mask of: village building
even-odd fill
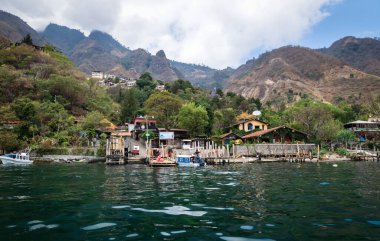
[[[133,88],[135,85],[136,87],[136,80],[128,80],[126,84],[128,89]]]
[[[231,132],[224,134],[219,137],[223,145],[234,144],[241,144],[242,142],[242,138],[238,135],[232,132]]]
[[[104,79],[115,79],[118,77],[116,75],[110,74],[104,74]]]
[[[155,89],[161,91],[165,90],[165,85],[157,85]]]
[[[236,128],[239,130],[246,131],[244,132],[249,132],[261,130],[267,130],[268,128],[268,123],[252,118],[253,119],[244,119],[239,121],[239,122],[232,126],[232,129]],[[231,129],[230,131],[232,131]]]
[[[380,140],[380,122],[375,122],[358,120],[357,121],[351,122],[344,125],[344,128],[350,130],[356,134],[360,141],[375,140]]]
[[[133,119],[132,119],[131,123],[128,124],[128,131],[132,133],[132,136],[135,140],[139,140],[141,134],[147,130],[155,131],[156,130],[156,126],[157,120],[152,117],[146,117],[140,116]]]
[[[242,138],[245,142],[249,142],[254,143],[252,142],[263,143],[274,143],[272,144],[279,143],[285,144],[296,143],[306,143],[308,137],[307,134],[291,128],[284,126],[274,127],[276,128],[267,129],[251,133],[242,137]]]
[[[91,76],[91,78],[99,79],[103,79],[104,77],[104,73],[101,71],[92,71]]]
[[[168,129],[162,128],[157,128],[156,135],[158,138],[154,141],[152,143],[152,147],[170,146],[177,148],[181,148],[182,140],[189,138],[188,131],[189,130],[183,129],[175,128],[167,130]]]

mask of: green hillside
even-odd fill
[[[2,125],[1,136],[8,138],[2,138],[0,145],[9,150],[27,145],[50,145],[65,146],[78,144],[78,133],[86,128],[89,132],[93,132],[102,119],[108,119],[112,121],[118,121],[118,117],[113,114],[118,113],[119,107],[107,94],[105,90],[98,87],[94,80],[87,80],[83,74],[62,54],[49,45],[42,50],[37,49],[31,45],[23,44],[0,49],[0,121]]]

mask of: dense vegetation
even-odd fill
[[[126,89],[119,86],[107,89],[98,85],[96,79],[88,79],[62,54],[49,45],[42,50],[36,49],[33,45],[24,44],[0,49],[0,121],[2,125],[0,132],[0,148],[10,151],[29,146],[43,150],[66,147],[90,147],[97,130],[106,129],[114,123],[119,125],[127,122],[138,115],[146,115],[155,116],[160,127],[171,128],[187,128],[191,136],[217,136],[226,132],[237,121],[236,116],[250,118],[253,110],[261,110],[263,114],[260,118],[272,126],[287,125],[309,134],[312,142],[327,143],[337,140],[347,143],[351,137],[343,131],[343,124],[357,119],[366,119],[369,115],[380,116],[380,96],[371,96],[367,102],[362,104],[349,104],[343,100],[336,105],[314,101],[306,97],[293,104],[274,111],[269,105],[263,106],[259,99],[247,99],[231,92],[224,93],[221,89],[210,91],[195,87],[188,81],[182,79],[165,83],[166,91],[159,91],[155,89],[158,84],[164,84],[159,80],[154,80],[149,73],[145,73],[138,79],[134,88]],[[6,127],[11,122],[13,127]]]
[[[1,138],[1,146],[8,151],[28,145],[40,147],[69,146],[78,146],[83,142],[87,143],[91,136],[86,134],[86,138],[81,139],[79,133],[87,128],[88,132],[92,133],[103,123],[99,122],[106,118],[116,121],[120,118],[116,115],[120,108],[107,94],[105,90],[97,86],[95,80],[87,80],[83,74],[75,68],[71,62],[63,55],[50,46],[46,46],[43,51],[27,44],[23,44],[19,46],[14,46],[0,50],[0,120],[3,125],[0,135],[7,138]],[[14,123],[10,127],[4,128],[8,123]],[[93,116],[98,116],[94,120]]]

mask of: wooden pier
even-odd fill
[[[163,160],[159,161],[155,160],[150,160],[149,162],[149,166],[154,167],[170,167],[177,166],[177,163],[175,161],[171,160]]]
[[[352,152],[350,157],[352,161],[375,161],[380,162],[380,152],[375,152],[361,151]]]
[[[234,145],[230,148],[227,146],[217,146],[211,145],[209,149],[199,149],[200,157],[204,158],[209,165],[219,165],[256,162],[263,161],[275,161],[279,162],[283,161],[294,162],[301,162],[312,161],[313,157],[312,152],[316,147],[315,144],[256,144],[252,145]],[[191,154],[195,152],[195,150],[176,150],[175,153],[180,154]]]
[[[205,158],[205,163],[206,161],[207,165],[224,165],[237,164],[250,163],[257,162],[257,159],[252,157],[246,157],[248,158],[243,157],[245,158]]]
[[[125,142],[124,138],[115,136],[111,136],[111,138],[107,139],[106,146],[106,164],[112,165],[113,164],[126,164],[125,147]]]

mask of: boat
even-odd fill
[[[194,160],[194,156],[192,155],[177,155],[176,160],[177,158],[177,163],[179,167],[198,167],[199,165],[199,163],[195,163]]]
[[[7,154],[0,156],[0,159],[1,163],[6,165],[8,164],[25,165],[32,164],[33,162],[33,161],[29,159],[30,150],[26,150],[18,153]]]
[[[195,155],[178,155],[176,156],[177,164],[180,167],[195,167],[204,166],[206,165],[205,161],[201,158],[198,156],[199,152],[194,153],[197,155],[193,156]]]
[[[175,166],[177,165],[174,159],[169,157],[162,157],[159,155],[156,157],[149,158],[149,165],[153,167],[170,167]]]

